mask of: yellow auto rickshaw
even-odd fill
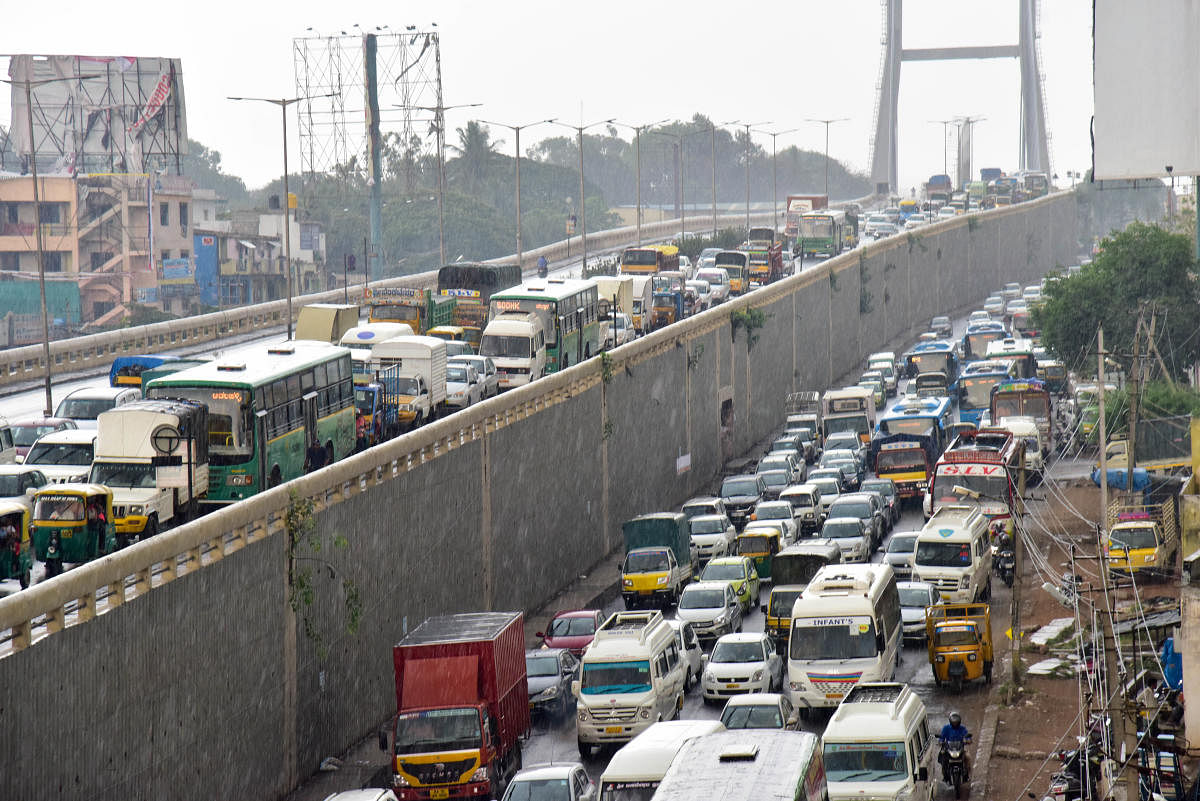
[[[776,527],[766,524],[750,523],[737,537],[737,554],[750,557],[754,562],[757,573],[761,579],[769,579],[771,575],[772,564],[774,555],[780,551],[782,546],[780,530]]]
[[[940,604],[926,608],[927,647],[936,687],[948,682],[956,692],[960,691],[964,682],[981,678],[988,683],[992,682],[993,652],[990,624],[990,609],[987,603],[962,603],[958,604]]]
[[[126,544],[124,534],[118,539],[114,522],[111,490],[104,485],[85,483],[64,483],[44,486],[34,496],[31,530],[32,543],[37,558],[45,563],[47,576],[52,577],[62,572],[63,562],[84,563],[113,552]]]
[[[30,582],[33,557],[30,546],[30,509],[26,504],[15,500],[0,501],[0,580],[17,578],[22,589],[27,588]]]

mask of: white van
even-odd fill
[[[98,433],[97,428],[80,428],[56,431],[42,436],[31,447],[25,458],[24,466],[41,470],[50,483],[75,483],[87,481],[94,460],[95,444]]]
[[[7,419],[0,417],[0,464],[11,464],[15,462],[17,455],[17,450],[12,429]]]
[[[376,344],[398,336],[411,336],[415,334],[411,326],[405,323],[380,322],[378,323],[368,323],[351,327],[341,337],[338,344],[351,350],[354,371],[356,378],[361,375],[365,381],[371,372],[378,367],[378,362],[373,357],[373,349]]]
[[[600,779],[599,801],[649,801],[682,745],[691,738],[723,730],[720,720],[677,720],[655,723],[617,751],[611,758]]]
[[[1042,437],[1035,418],[1031,416],[1015,416],[1001,418],[997,427],[1011,431],[1016,439],[1025,440],[1025,455],[1027,474],[1027,478],[1040,476],[1044,470],[1043,447]]]
[[[633,326],[638,336],[648,333],[650,316],[652,304],[652,281],[650,276],[634,276],[633,284],[632,311],[631,315]]]
[[[810,483],[788,486],[779,494],[779,500],[786,500],[792,505],[794,518],[800,530],[801,536],[819,531],[825,519],[826,511],[822,501],[821,491],[819,487]]]
[[[893,571],[887,564],[837,564],[821,567],[793,606],[788,648],[786,695],[803,715],[809,709],[835,707],[858,682],[890,681],[893,677],[901,645],[901,616],[899,596]]]
[[[666,622],[660,610],[617,612],[598,628],[592,643],[583,654],[581,679],[572,682],[572,691],[577,701],[577,739],[581,756],[587,757],[594,746],[628,742],[654,723],[674,718],[682,707],[687,667],[678,647],[676,633]]]
[[[918,536],[911,580],[928,582],[937,587],[944,601],[951,603],[968,603],[990,599],[992,559],[987,517],[976,506],[967,504],[948,504],[939,507],[925,524]]]
[[[96,429],[99,414],[112,408],[143,399],[140,388],[125,386],[116,387],[106,386],[86,387],[72,391],[61,400],[53,416],[72,419],[80,429]]]
[[[920,697],[904,683],[863,683],[852,689],[832,715],[822,737],[824,762],[830,801],[856,801],[863,798],[882,799],[931,799],[936,788],[936,748],[928,725],[926,708]]]
[[[490,321],[482,332],[479,355],[493,358],[499,377],[499,385],[501,390],[517,387],[538,379],[546,373],[546,347],[545,334],[541,320],[534,313],[516,312],[504,312]]]

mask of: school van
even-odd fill
[[[997,427],[1011,431],[1016,439],[1025,440],[1025,455],[1027,474],[1027,479],[1040,477],[1044,469],[1043,446],[1042,437],[1035,418],[1031,416],[1014,416],[1000,418]]]
[[[546,339],[542,323],[536,314],[519,312],[504,312],[491,320],[482,332],[479,350],[479,355],[492,358],[497,370],[500,390],[522,386],[543,376],[546,371]]]
[[[592,643],[583,655],[581,678],[572,683],[572,691],[577,700],[577,739],[581,756],[587,757],[595,746],[627,743],[654,723],[674,718],[683,705],[687,667],[675,633],[659,610],[618,612],[598,628]]]
[[[926,707],[920,697],[904,683],[862,683],[852,689],[832,715],[822,736],[823,756],[830,801],[857,801],[861,799],[932,799],[936,786],[936,747],[928,724]]]
[[[600,779],[600,801],[650,801],[679,750],[689,739],[725,729],[719,720],[675,720],[655,723],[617,751],[611,758]]]
[[[911,580],[928,582],[938,589],[944,601],[951,603],[968,603],[986,600],[990,597],[992,560],[987,518],[975,505],[949,504],[938,508],[928,520],[918,535],[914,557]]]

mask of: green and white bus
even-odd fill
[[[546,340],[546,373],[552,373],[578,363],[598,353],[600,349],[600,333],[598,303],[599,297],[597,283],[593,280],[551,278],[546,280],[537,280],[493,294],[490,300],[489,320],[505,312],[523,312],[536,314],[543,323]]]
[[[797,241],[805,257],[823,255],[832,257],[839,254],[845,245],[844,230],[846,223],[846,216],[844,211],[837,209],[822,209],[803,213],[800,219]]]
[[[223,506],[250,497],[262,490],[303,475],[310,431],[325,448],[329,464],[352,453],[355,445],[355,411],[350,350],[321,342],[295,341],[263,347],[234,361],[222,359],[153,379],[145,390],[148,398],[180,398],[201,402],[208,407],[208,437],[210,473],[209,505]]]

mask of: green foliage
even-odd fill
[[[188,139],[188,154],[182,157],[182,173],[195,181],[197,186],[213,190],[232,207],[242,207],[249,201],[249,194],[244,182],[241,178],[225,173],[221,165],[222,157],[219,151],[208,148],[196,141]]]
[[[320,555],[326,546],[323,536],[317,532],[313,515],[315,504],[311,498],[301,498],[294,489],[289,492],[289,502],[284,519],[287,542],[287,558],[289,605],[300,621],[306,637],[313,643],[319,658],[324,659],[328,652],[324,635],[317,623],[315,609],[319,596],[316,580],[321,574],[327,574],[332,579],[338,578],[338,572],[333,563]],[[343,597],[343,620],[347,634],[356,634],[362,618],[363,606],[361,593],[352,578],[342,577],[340,586]],[[328,537],[330,548],[344,550],[349,546],[345,536],[336,533]]]
[[[687,365],[689,370],[695,370],[699,365],[705,349],[703,343],[698,343],[689,353],[687,357]]]
[[[613,360],[607,352],[600,352],[601,376],[603,383],[607,385],[611,382],[615,370]]]
[[[1157,380],[1148,382],[1144,385],[1139,408],[1139,419],[1190,415],[1200,417],[1200,392],[1190,387],[1178,384],[1173,389],[1166,381]],[[1105,403],[1106,429],[1109,436],[1125,434],[1128,429],[1129,394],[1127,386],[1115,391],[1105,393]]]
[[[723,250],[737,249],[746,239],[746,232],[744,228],[731,228],[719,229],[715,235],[711,233],[688,237],[681,242],[677,241],[673,242],[679,247],[680,254],[686,256],[694,262],[698,257],[701,251],[707,248],[719,248]]]
[[[750,307],[735,310],[730,313],[732,339],[736,342],[738,328],[744,328],[747,332],[747,351],[751,350],[759,337],[756,331],[765,325],[766,315],[761,309]]]
[[[1083,364],[1086,353],[1094,353],[1097,327],[1104,326],[1106,350],[1128,369],[1139,308],[1143,302],[1153,303],[1157,309],[1156,342],[1169,370],[1178,378],[1200,357],[1200,343],[1194,335],[1200,324],[1200,294],[1197,290],[1197,266],[1186,236],[1170,233],[1156,225],[1133,223],[1124,231],[1104,240],[1100,254],[1077,274],[1049,283],[1044,303],[1034,309],[1034,320],[1047,347],[1071,369]]]

